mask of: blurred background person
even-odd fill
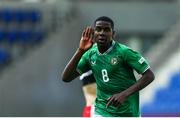
[[[82,82],[82,86],[83,92],[85,99],[86,104],[83,110],[83,115],[81,116],[86,117],[92,117],[94,113],[94,102],[96,98],[96,83],[95,79],[91,70],[87,72],[82,74],[80,77],[80,79]]]

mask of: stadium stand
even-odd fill
[[[11,59],[11,57],[10,53],[3,49],[0,49],[0,70],[4,68],[6,65],[10,63]]]
[[[38,9],[38,7],[33,8],[11,7],[2,7],[4,8],[0,8],[0,25],[1,23],[0,32],[0,45],[6,48],[3,49],[5,50],[1,50],[0,55],[0,60],[1,65],[5,66],[10,59],[10,55],[12,56],[13,55],[13,58],[19,54],[16,52],[17,54],[10,54],[12,53],[10,52],[14,52],[14,46],[19,52],[22,50],[24,50],[24,47],[29,48],[36,46],[34,45],[39,45],[43,40],[45,38],[45,34],[49,34],[44,32],[47,31],[42,27],[43,25],[42,13],[40,13],[44,11]]]
[[[0,29],[0,42],[4,40],[5,34],[4,30],[2,29]]]
[[[23,57],[23,55],[34,49],[34,47],[40,47],[40,46],[51,33],[54,33],[55,29],[57,29],[58,25],[63,25],[62,21],[66,22],[64,21],[71,18],[68,18],[74,16],[69,12],[71,11],[71,7],[65,2],[64,1],[60,2],[62,7],[60,8],[48,4],[34,3],[23,2],[17,1],[18,2],[12,1],[1,1],[0,10],[0,47],[4,48],[0,51],[1,55],[1,62],[0,62],[3,67],[3,68],[10,65],[6,64],[11,56],[11,62],[15,62]]]
[[[180,95],[179,89],[180,91],[180,71],[174,73],[170,79],[170,84],[167,88],[161,89],[160,89],[156,92],[155,97],[152,103],[147,104],[142,107],[142,116],[155,116],[168,117],[166,116],[176,117],[180,115],[180,111],[179,107],[180,105],[179,101]]]
[[[180,32],[179,31],[180,27],[180,23],[179,20],[176,24],[171,27],[169,31],[165,33],[165,35],[160,42],[153,46],[147,55],[151,60],[150,62],[156,73],[156,79],[154,83],[149,87],[147,87],[146,92],[142,93],[142,106],[141,108],[142,112],[142,116],[149,117],[149,116],[154,117],[156,116],[165,117],[169,116],[174,117],[178,117],[180,116],[179,103],[180,95],[179,91],[180,87],[179,88],[180,82],[180,61],[179,63],[180,57],[180,52],[179,54],[180,49],[179,36]],[[148,91],[148,96],[147,94]]]

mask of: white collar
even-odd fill
[[[109,49],[103,53],[100,53],[98,49],[97,47],[97,50],[99,55],[105,55],[110,52],[113,48],[115,44],[115,42],[116,41],[112,40],[112,44],[110,48],[109,46]]]

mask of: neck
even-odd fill
[[[101,54],[107,51],[112,45],[112,41],[106,45],[98,45],[98,49]]]

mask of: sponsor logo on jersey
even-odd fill
[[[118,59],[115,57],[111,58],[111,62],[110,60],[111,65],[116,65],[118,63]]]
[[[91,64],[94,65],[96,64],[96,61],[95,60],[91,60]]]
[[[96,57],[92,57],[91,55],[90,59],[90,63],[92,66],[96,65]]]
[[[145,60],[142,56],[138,62],[141,64],[145,61]]]

